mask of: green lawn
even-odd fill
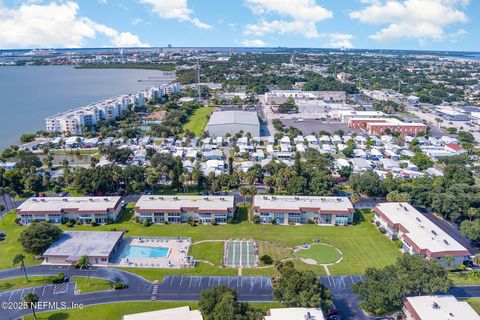
[[[233,268],[225,268],[215,267],[205,263],[198,262],[195,268],[175,269],[166,269],[144,268],[119,268],[119,269],[131,272],[141,276],[149,281],[153,281],[157,280],[161,282],[165,276],[170,275],[199,276],[205,275],[220,276],[234,276],[238,275],[238,270]]]
[[[120,320],[125,315],[152,311],[179,307],[184,306],[189,306],[193,309],[198,309],[198,304],[194,302],[124,302],[120,303],[102,304],[99,305],[87,306],[82,309],[72,310],[64,310],[59,312],[37,313],[37,319],[42,320],[78,320],[91,319],[114,320]],[[280,303],[275,302],[271,303],[252,303],[250,304],[265,313],[271,308],[279,308],[283,306]],[[24,319],[32,320],[34,316],[28,316]],[[84,316],[88,313],[88,317]]]
[[[279,261],[288,258],[292,257],[292,249],[287,247],[282,247],[275,244],[271,242],[265,241],[258,241],[257,244],[259,253],[259,257],[266,255],[270,256],[274,261]]]
[[[322,244],[311,245],[309,249],[304,250],[300,250],[294,254],[297,256],[304,258],[308,258],[312,259],[316,261],[320,264],[328,264],[333,263],[339,260],[341,256],[339,252],[334,248],[330,246]]]
[[[201,260],[208,261],[220,267],[224,263],[222,263],[224,251],[224,242],[201,242],[203,243],[194,244],[190,246],[190,250],[189,254],[196,259]]]
[[[214,109],[213,107],[201,107],[203,108],[199,108],[189,117],[188,122],[184,124],[183,129],[184,131],[188,129],[189,131],[194,133],[198,137],[204,130],[207,124],[208,120]]]
[[[449,273],[449,278],[453,281],[454,285],[459,286],[463,286],[480,285],[480,279],[477,279],[469,277],[468,273],[461,273],[457,272],[455,273]]]
[[[0,269],[6,269],[10,268],[15,267],[12,263],[13,258],[16,254],[21,253],[25,255],[25,265],[31,265],[40,264],[43,260],[35,260],[33,255],[23,252],[22,248],[18,241],[20,234],[25,228],[20,226],[15,223],[16,214],[12,212],[9,213],[4,216],[4,224],[0,220],[0,231],[5,232],[7,237],[2,241],[0,241],[0,250],[1,254],[0,265]]]
[[[466,300],[479,315],[480,315],[480,298],[471,298]]]
[[[103,291],[111,289],[112,282],[110,281],[92,277],[90,279],[90,283],[87,277],[72,277],[71,280],[76,282],[76,290],[83,294],[84,293]]]
[[[47,285],[52,284],[52,281],[57,277],[51,276],[32,276],[27,278],[30,280],[26,282],[24,277],[15,278],[4,280],[0,280],[0,291],[4,291],[22,288],[33,287]]]
[[[128,212],[119,223],[94,227],[86,225],[69,228],[62,226],[65,230],[94,230],[98,231],[127,230],[126,236],[136,236],[191,237],[194,242],[202,240],[253,239],[260,241],[268,241],[280,247],[291,247],[311,242],[315,239],[336,247],[343,253],[344,257],[341,263],[330,266],[330,272],[334,275],[363,274],[367,267],[382,267],[392,263],[401,254],[393,242],[379,232],[373,224],[368,221],[372,213],[361,213],[359,224],[343,227],[330,227],[306,224],[302,226],[256,225],[246,221],[235,224],[220,225],[216,226],[204,225],[193,227],[185,224],[171,225],[153,225],[148,227],[132,222]],[[25,228],[14,224],[14,213],[6,216],[6,225],[0,229],[8,234],[6,240],[0,242],[0,251],[2,255],[0,262],[0,269],[11,268],[13,256],[22,251],[17,241],[19,234]],[[194,275],[209,274],[208,272],[223,273],[230,275],[236,274],[235,269],[228,271],[221,269],[208,270],[201,263],[199,268],[188,270],[161,269],[156,273],[162,276],[168,274],[177,274],[186,273]],[[40,261],[35,261],[31,255],[27,255],[27,265],[40,263]]]

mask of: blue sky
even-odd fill
[[[0,0],[0,48],[68,47],[139,46],[223,46],[227,47],[258,46],[314,47],[323,48],[335,47],[358,48],[480,51],[480,0],[474,0],[69,0],[4,0]]]

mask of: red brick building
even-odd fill
[[[399,132],[403,136],[414,136],[420,132],[427,133],[427,126],[423,124],[419,123],[407,123],[400,121],[396,119],[388,118],[352,118],[347,122],[350,128],[362,129],[366,130],[368,134],[375,135],[379,135],[385,133],[385,131],[389,130],[392,132]]]

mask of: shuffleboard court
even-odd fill
[[[226,267],[241,268],[253,268],[258,266],[258,250],[255,241],[247,240],[234,240],[232,241],[226,241],[224,251],[224,264]]]

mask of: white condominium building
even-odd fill
[[[353,222],[354,213],[355,211],[348,197],[330,197],[308,196],[265,196],[255,195],[252,204],[254,214],[260,217],[260,223],[272,223],[273,220],[278,224],[302,224],[310,222],[323,225],[346,225]]]
[[[428,219],[408,203],[401,203],[394,202],[390,203],[380,203],[373,209],[375,213],[374,220],[378,226],[384,228],[388,237],[392,239],[398,239],[402,241],[404,251],[412,254],[416,253],[426,258],[438,260],[443,266],[453,266],[457,267],[462,264],[466,256],[470,255],[469,251],[447,233],[434,223]]]
[[[58,224],[71,220],[81,223],[105,223],[116,220],[121,210],[121,197],[57,197],[29,198],[16,209],[17,216],[21,219],[22,224],[28,224],[34,221],[45,221]]]
[[[97,124],[101,120],[107,121],[118,117],[129,108],[129,96],[124,95],[118,97],[109,99],[92,104],[48,117],[45,120],[47,132],[69,132],[73,135],[82,135],[84,127],[91,127]]]
[[[116,97],[64,112],[45,118],[46,132],[69,132],[73,135],[83,135],[83,128],[89,128],[96,125],[101,120],[107,121],[118,117],[126,111],[131,105],[144,106],[147,100],[155,99],[167,95],[180,92],[180,83],[173,83],[143,90],[134,95],[123,95]]]
[[[191,220],[202,223],[211,223],[215,218],[215,222],[220,224],[227,223],[228,218],[233,217],[234,211],[234,196],[142,196],[136,204],[134,210],[136,215],[142,222],[148,220],[154,223],[185,223]]]

